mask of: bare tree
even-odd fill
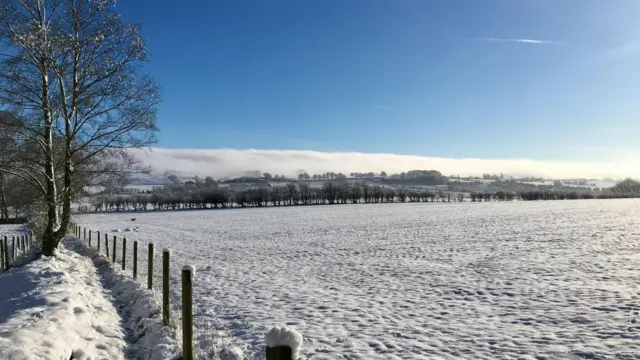
[[[213,188],[217,187],[218,186],[217,182],[211,177],[209,176],[207,177],[206,177],[204,182],[206,187]]]
[[[50,256],[64,235],[69,224],[73,182],[76,168],[95,161],[95,157],[107,150],[124,152],[126,148],[144,146],[154,142],[156,108],[160,101],[156,84],[152,79],[139,75],[139,65],[147,60],[147,51],[137,26],[124,24],[115,9],[116,0],[6,0],[0,6],[0,36],[5,47],[0,71],[0,100],[16,109],[29,120],[23,130],[26,135],[35,140],[41,153],[41,165],[18,175],[33,181],[43,193],[47,207],[47,222],[43,236],[43,253]],[[63,171],[59,176],[56,172],[56,152],[54,139],[57,135],[62,138]],[[60,177],[62,182],[59,192],[57,181]]]
[[[8,203],[5,189],[7,188],[7,183],[9,174],[2,171],[10,166],[13,160],[12,158],[16,151],[14,143],[15,139],[13,131],[12,131],[14,127],[9,123],[13,120],[11,113],[4,112],[0,114],[0,218],[8,218],[9,216]]]
[[[298,196],[299,194],[297,185],[294,183],[287,183],[285,187],[285,195],[289,202],[289,205],[297,205],[298,203]]]
[[[8,205],[5,190],[5,174],[1,172],[0,173],[0,218],[8,218],[9,216]]]
[[[396,192],[397,197],[398,197],[401,202],[405,202],[407,197],[407,193],[406,190],[402,189],[397,189]]]

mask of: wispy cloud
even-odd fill
[[[604,62],[615,61],[630,57],[640,53],[640,39],[636,39],[619,45],[615,47],[609,49],[605,51],[595,58],[595,62]]]
[[[472,175],[476,176],[486,173],[502,173],[515,176],[540,176],[551,178],[583,177],[590,178],[640,176],[640,167],[638,161],[627,161],[623,163],[587,162],[554,162],[523,159],[444,158],[390,154],[379,154],[347,152],[328,152],[293,150],[219,149],[175,149],[154,148],[142,150],[131,150],[139,159],[155,168],[156,173],[161,174],[166,171],[182,175],[191,175],[223,177],[243,175],[248,171],[267,171],[273,174],[295,175],[297,171],[304,170],[310,173],[318,173],[330,171],[347,173],[354,172],[384,171],[397,173],[413,169],[434,169],[446,174]]]
[[[388,107],[379,105],[372,105],[373,108],[384,109],[388,109]]]
[[[520,39],[498,38],[486,38],[488,39],[484,39],[489,42],[510,43],[532,44],[541,45],[548,44],[552,44],[553,42],[552,41],[535,39],[528,39],[524,38]]]

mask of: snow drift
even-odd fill
[[[155,299],[153,292],[145,290],[141,285],[111,265],[106,258],[87,248],[78,240],[66,239],[53,257],[43,257],[24,266],[12,269],[0,276],[0,359],[117,359],[128,358],[158,360],[177,359],[182,355],[173,330],[162,326],[160,308]]]

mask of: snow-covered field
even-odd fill
[[[99,231],[140,227],[139,231],[117,233],[142,242],[154,241],[157,249],[172,247],[175,281],[183,264],[196,265],[195,293],[198,346],[230,349],[236,358],[263,359],[264,334],[273,324],[293,326],[304,335],[302,359],[581,359],[640,359],[640,200],[580,201],[491,203],[353,205],[207,211],[84,215],[77,222]]]
[[[12,236],[14,236],[23,235],[27,233],[27,226],[25,225],[0,225],[0,237],[2,237],[7,236],[10,240]]]

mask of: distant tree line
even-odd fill
[[[207,178],[203,181],[190,181],[184,184],[176,183],[157,187],[152,190],[136,193],[126,193],[119,191],[94,195],[91,200],[92,211],[127,211],[229,208],[234,207],[254,207],[347,204],[376,203],[461,202],[465,201],[463,193],[439,192],[402,188],[393,188],[361,182],[352,182],[341,180],[328,180],[318,187],[312,187],[308,182],[288,183],[283,185],[241,186],[221,186],[211,178]],[[519,200],[524,201],[596,199],[629,198],[640,197],[640,183],[630,180],[625,180],[609,190],[596,192],[547,190],[529,190],[520,192],[504,191],[471,192],[468,197],[471,202],[509,201]],[[85,212],[90,209],[80,209]]]
[[[613,193],[620,194],[635,194],[640,193],[640,182],[628,178],[619,182],[609,190]]]
[[[253,171],[251,176],[244,176],[237,178],[224,180],[218,182],[225,183],[242,183],[263,181],[270,182],[305,181],[316,180],[314,181],[327,180],[345,180],[349,178],[358,179],[372,179],[377,178],[388,183],[411,183],[427,185],[438,185],[445,184],[449,178],[434,170],[412,170],[396,174],[389,175],[384,171],[379,173],[369,172],[365,173],[357,172],[351,172],[348,176],[343,173],[328,172],[311,175],[303,170],[300,170],[297,176],[293,177],[288,177],[284,175],[273,174],[266,172]],[[176,175],[168,175],[172,177],[179,181]]]
[[[626,179],[619,182],[614,186],[604,191],[597,189],[594,191],[587,187],[579,187],[575,188],[567,187],[555,188],[548,187],[546,190],[540,190],[524,191],[519,193],[519,197],[523,200],[527,201],[538,200],[567,200],[590,199],[607,199],[630,198],[636,198],[640,197],[640,183],[631,179]]]
[[[199,209],[214,208],[283,206],[307,205],[412,202],[442,202],[463,201],[463,197],[429,191],[421,191],[391,188],[360,182],[349,182],[341,180],[325,181],[320,187],[313,187],[304,182],[296,183],[288,183],[283,186],[235,187],[223,187],[214,182],[208,182],[164,185],[145,192],[130,194],[119,192],[109,194],[105,193],[94,195],[91,200],[91,206],[93,211],[154,210]]]

